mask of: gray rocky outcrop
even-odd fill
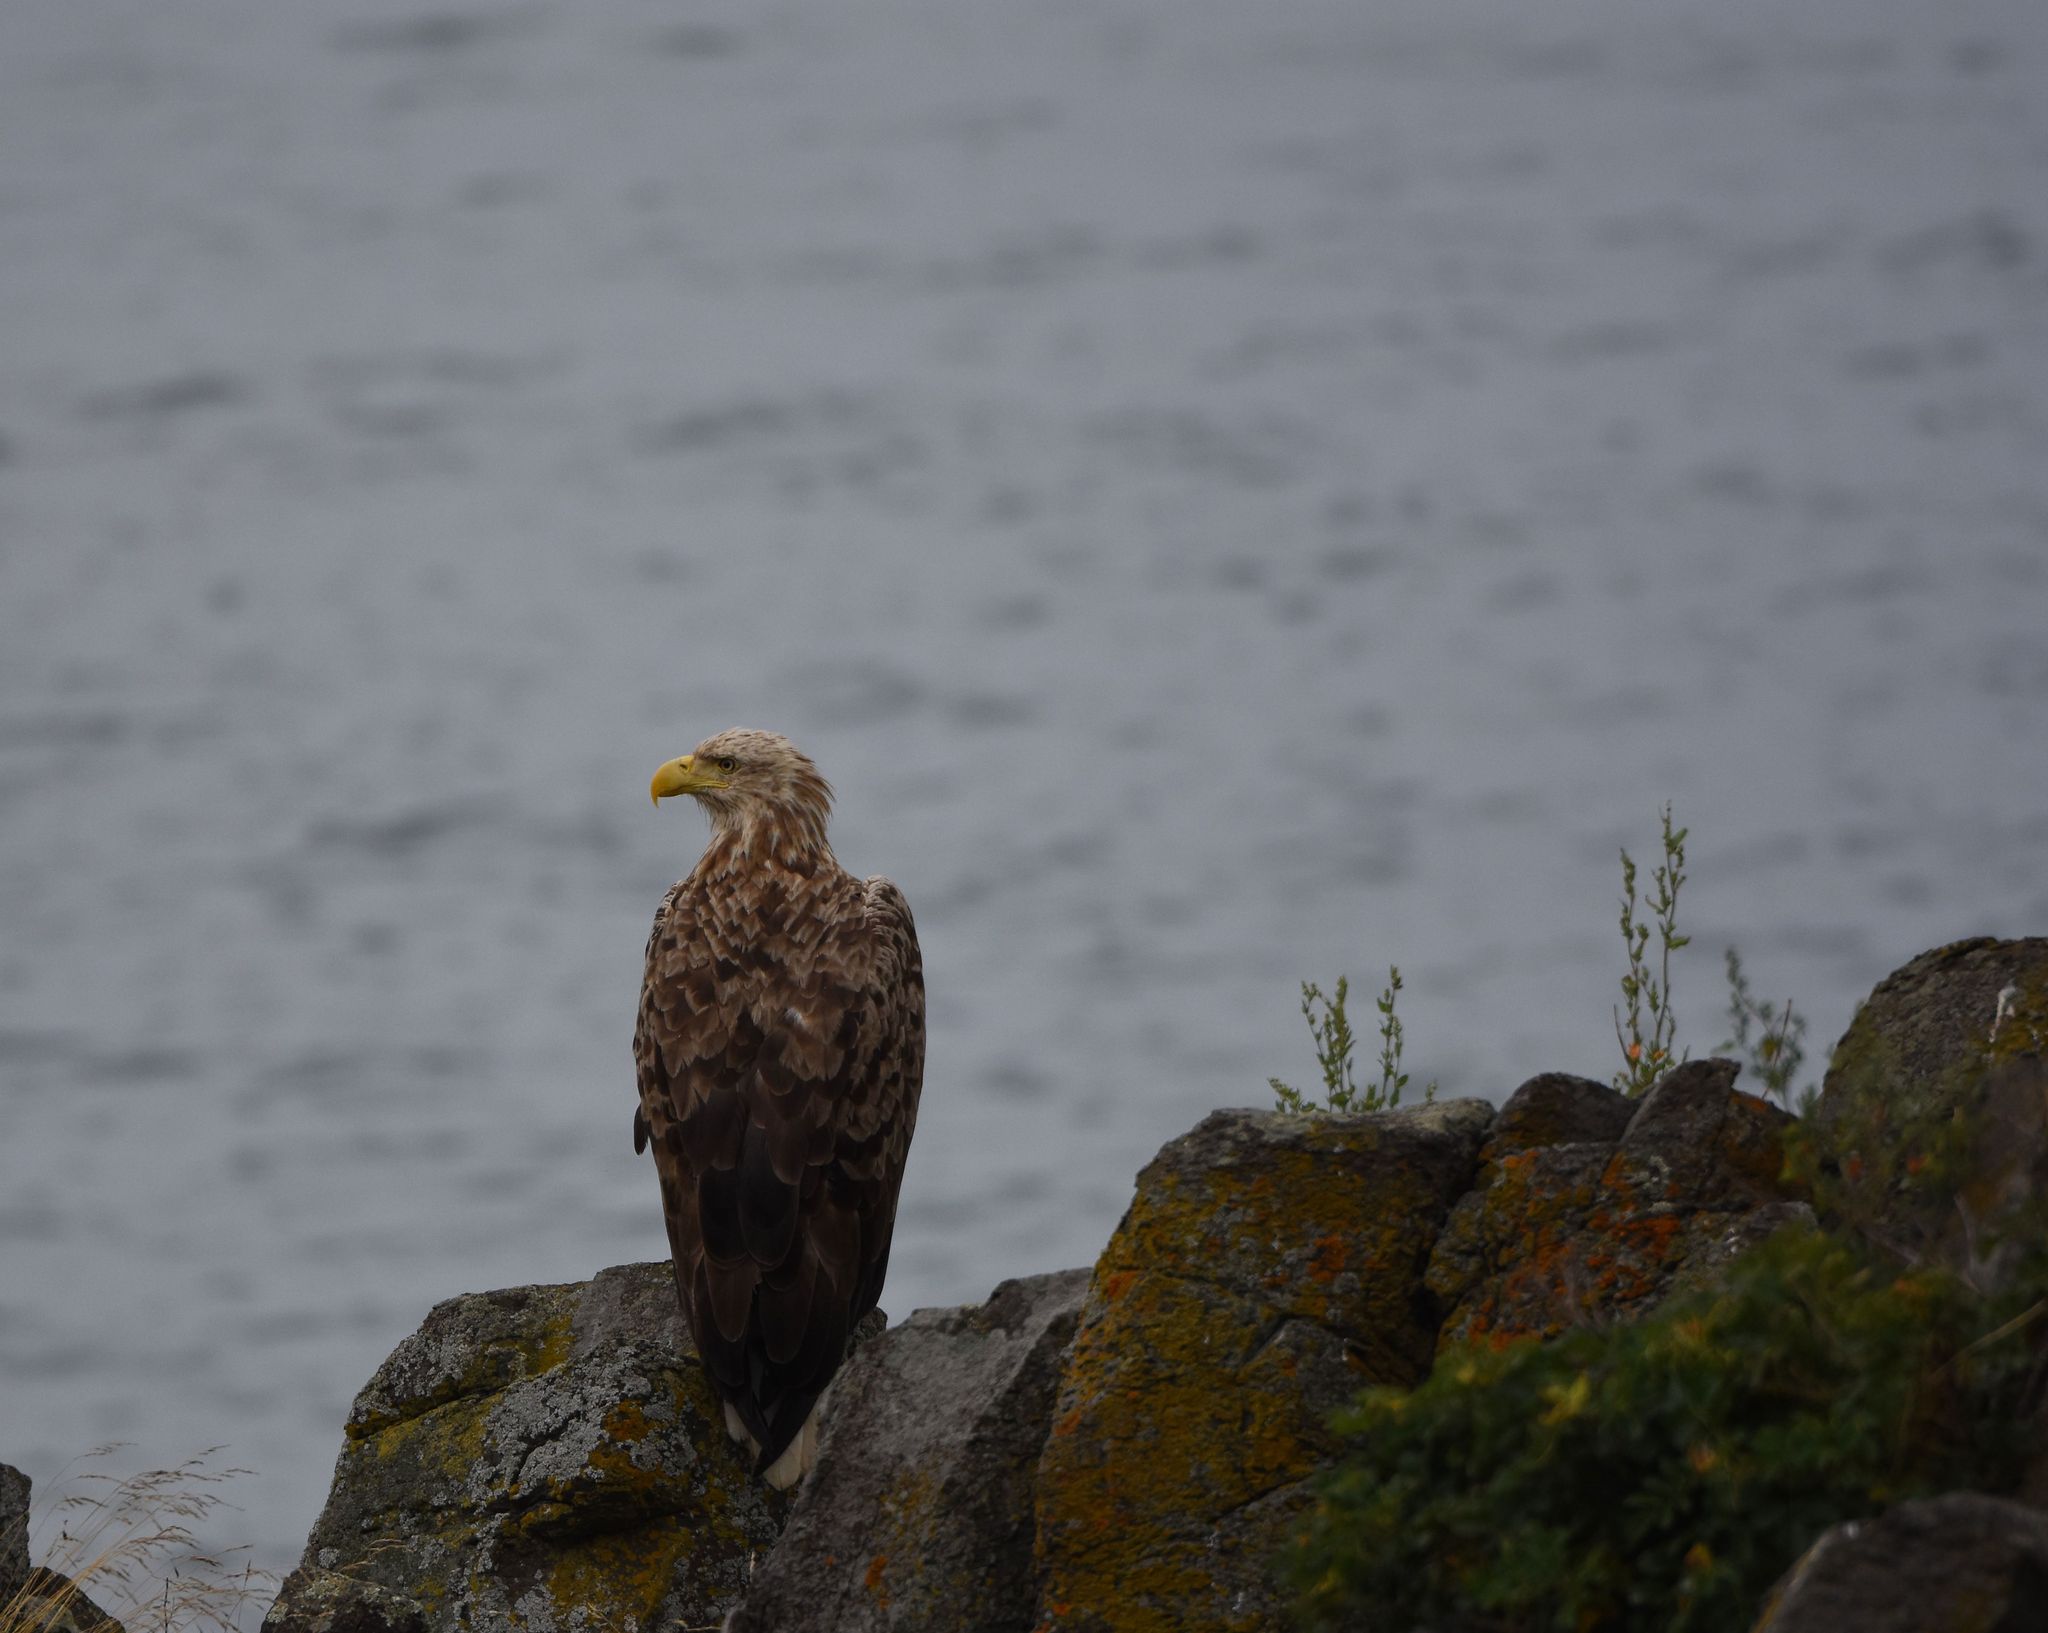
[[[1220,1111],[1159,1151],[1096,1266],[1004,1284],[983,1305],[920,1313],[855,1354],[826,1400],[819,1466],[792,1502],[748,1476],[678,1322],[666,1266],[622,1266],[579,1286],[521,1288],[449,1301],[392,1355],[355,1402],[327,1508],[267,1624],[267,1633],[679,1632],[725,1624],[742,1633],[941,1628],[993,1633],[1250,1633],[1286,1622],[1272,1562],[1338,1447],[1328,1414],[1366,1384],[1413,1386],[1457,1339],[1529,1340],[1645,1312],[1677,1289],[1712,1281],[1735,1254],[1815,1205],[1910,1256],[1940,1255],[1983,1283],[1996,1282],[2020,1221],[2036,1231],[2048,1167],[2048,942],[1963,942],[1918,958],[1879,988],[1838,1051],[1814,1127],[1789,1142],[1787,1114],[1738,1088],[1735,1062],[1703,1059],[1674,1069],[1639,1101],[1565,1073],[1531,1078],[1498,1111],[1468,1100],[1351,1117]],[[2039,1523],[2023,1505],[1963,1494],[1832,1531],[1781,1584],[1762,1626],[1778,1633],[1851,1624],[1871,1633],[1939,1626],[2016,1633],[2040,1607]],[[2048,1504],[2048,1460],[2021,1493]]]
[[[266,1633],[420,1633],[491,1628],[633,1633],[717,1623],[737,1602],[753,1560],[777,1538],[788,1500],[754,1479],[727,1437],[721,1410],[681,1327],[669,1267],[656,1263],[608,1269],[586,1284],[517,1288],[447,1300],[395,1351],[360,1393],[348,1418],[332,1490],[305,1552],[265,1621]]]
[[[1876,987],[1834,1050],[1813,1123],[1826,1181],[1821,1190],[1829,1215],[1912,1262],[1934,1257],[1961,1270],[1981,1287],[1997,1283],[2015,1262],[2014,1234],[2040,1230],[2039,1198],[2048,1191],[2048,938],[2009,940],[1975,938],[1928,950]]]
[[[2048,1626],[2048,1513],[1988,1495],[1960,1493],[1900,1504],[1879,1518],[1836,1525],[1822,1534],[1773,1591],[1753,1633],[2038,1633]]]
[[[1033,1531],[1037,1463],[1049,1429],[1062,1362],[1074,1331],[1090,1273],[1077,1269],[1002,1283],[982,1305],[921,1311],[865,1346],[833,1384],[821,1426],[820,1463],[799,1494],[780,1544],[755,1572],[730,1633],[880,1633],[884,1630],[972,1629],[979,1633],[1025,1633],[1034,1620]]]

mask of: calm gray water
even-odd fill
[[[839,785],[841,857],[901,882],[920,916],[933,1006],[929,1077],[886,1304],[897,1315],[1096,1254],[1146,1157],[1214,1105],[1262,1101],[1265,1075],[1312,1076],[1296,983],[1403,966],[1411,1070],[1495,1099],[1539,1068],[1612,1072],[1618,845],[1649,853],[1663,799],[1694,829],[1677,1006],[1694,1049],[1719,1042],[1723,945],[1832,1040],[1871,983],[1930,943],[2048,929],[2048,18],[2040,2],[1267,0],[477,3],[429,13],[369,0],[6,0],[0,26],[0,1452],[46,1483],[83,1447],[121,1436],[128,1467],[222,1443],[257,1472],[220,1536],[289,1562],[320,1501],[351,1393],[436,1298],[663,1254],[654,1180],[630,1149],[630,1033],[647,917],[703,839],[693,811],[647,806],[651,768],[729,723],[788,731]]]

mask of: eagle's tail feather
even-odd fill
[[[774,1489],[786,1490],[793,1486],[817,1464],[819,1404],[814,1403],[803,1423],[778,1456],[757,1466],[756,1472]]]

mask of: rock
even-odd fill
[[[15,1467],[0,1462],[0,1625],[30,1633],[124,1633],[123,1627],[70,1578],[54,1570],[31,1566],[28,1549],[31,1485],[29,1478]]]
[[[32,1569],[18,1599],[8,1606],[14,1626],[36,1633],[126,1633],[122,1623],[102,1608],[70,1578],[49,1568]]]
[[[2042,1223],[2032,1205],[2048,1178],[2048,938],[2004,941],[1976,938],[1928,951],[1899,969],[1876,988],[1834,1050],[1814,1124],[1827,1181],[1822,1190],[1827,1214],[1912,1262],[1935,1256],[1982,1286],[1995,1285],[2019,1254],[2022,1234],[2038,1234]]]
[[[1543,1073],[1526,1081],[1503,1104],[1482,1153],[1482,1164],[1497,1162],[1503,1156],[1530,1149],[1573,1144],[1612,1145],[1620,1139],[1634,1115],[1638,1104],[1611,1086],[1567,1073]]]
[[[428,1621],[420,1602],[349,1575],[302,1565],[287,1576],[265,1625],[285,1625],[311,1633],[427,1633]],[[286,1611],[276,1609],[290,1601]]]
[[[1533,1079],[1509,1099],[1482,1154],[1481,1184],[1455,1205],[1431,1257],[1426,1283],[1447,1310],[1439,1342],[1555,1335],[1571,1326],[1644,1313],[1676,1289],[1703,1281],[1745,1248],[1805,1210],[1802,1188],[1784,1176],[1782,1146],[1789,1115],[1733,1087],[1739,1065],[1711,1058],[1676,1067],[1636,1103],[1597,1083],[1556,1073]]]
[[[773,1545],[788,1501],[750,1476],[682,1328],[666,1263],[611,1268],[584,1284],[517,1288],[447,1300],[387,1359],[353,1403],[331,1492],[304,1555],[265,1620],[266,1633],[419,1633],[497,1628],[628,1633],[717,1623],[737,1602],[753,1559]]]
[[[1255,1629],[1281,1624],[1286,1597],[1270,1580],[1271,1560],[1306,1501],[1305,1478],[1335,1449],[1327,1414],[1368,1382],[1411,1386],[1430,1368],[1438,1320],[1422,1279],[1433,1241],[1451,1203],[1470,1182],[1494,1113],[1482,1102],[1460,1100],[1365,1116],[1318,1118],[1240,1111],[1215,1112],[1189,1134],[1168,1144],[1138,1178],[1136,1198],[1095,1268],[1054,1410],[1053,1428],[1037,1472],[1037,1557],[1042,1576],[1039,1626],[1049,1630]]]
[[[1090,1277],[1084,1268],[1002,1283],[982,1306],[915,1312],[907,1322],[869,1342],[834,1382],[821,1425],[820,1463],[799,1493],[780,1545],[760,1564],[731,1633],[861,1633],[890,1629],[974,1629],[978,1633],[1026,1633],[1034,1619],[1032,1547],[1036,1466],[1048,1431],[1059,1374]]]
[[[1824,1533],[1774,1589],[1752,1633],[1995,1633],[2033,1633],[2048,1626],[2048,1514],[1994,1497],[1962,1493],[1900,1504],[1878,1519],[1837,1525]]]
[[[0,1606],[7,1605],[27,1582],[31,1569],[28,1547],[28,1531],[31,1485],[27,1476],[13,1466],[0,1463]]]

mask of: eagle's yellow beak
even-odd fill
[[[661,765],[655,773],[650,785],[651,798],[657,807],[661,799],[720,785],[716,780],[700,772],[694,755],[685,755]]]

